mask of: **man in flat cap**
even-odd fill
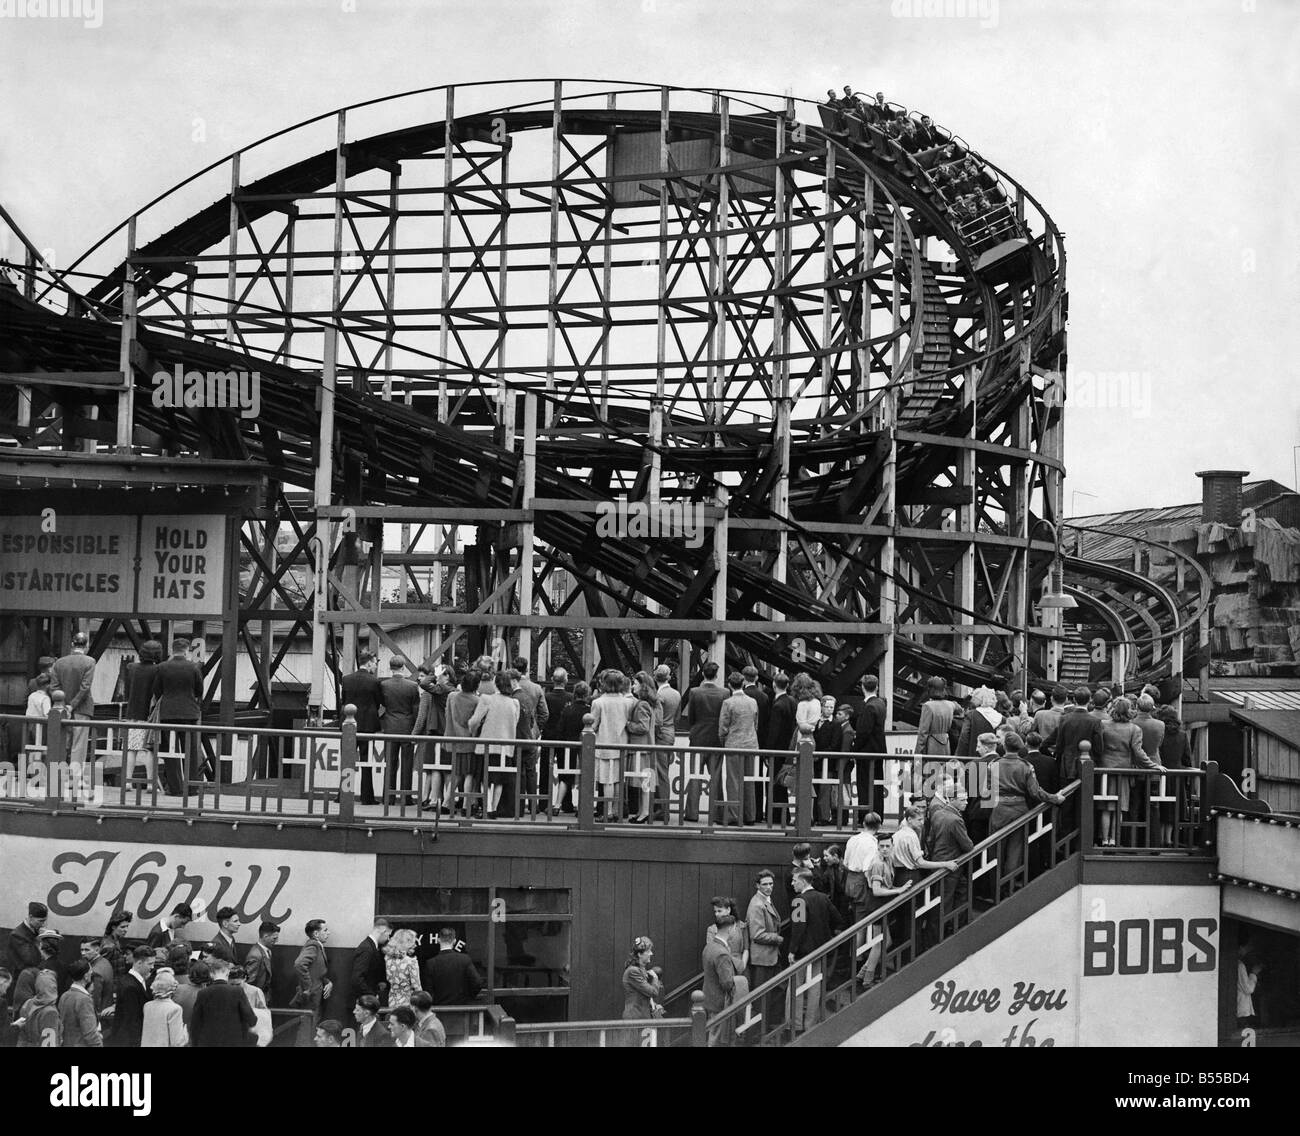
[[[28,905],[26,920],[10,931],[4,963],[15,979],[26,968],[40,965],[41,957],[37,942],[38,937],[48,917],[48,909],[44,904],[37,901],[31,901]]]

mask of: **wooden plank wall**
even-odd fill
[[[1276,812],[1300,813],[1300,751],[1281,740],[1261,730],[1252,730],[1255,767],[1259,779],[1258,796]]]
[[[444,888],[500,886],[570,888],[572,907],[570,1020],[587,1020],[619,1017],[623,1004],[621,977],[634,938],[647,933],[655,943],[655,963],[663,967],[666,987],[672,989],[700,971],[704,930],[712,921],[711,898],[716,894],[735,895],[742,913],[754,891],[753,880],[758,868],[769,867],[781,877],[793,841],[772,841],[755,851],[751,841],[715,840],[703,861],[679,858],[672,842],[660,841],[658,850],[641,845],[639,857],[574,856],[573,841],[557,841],[553,851],[500,858],[489,855],[383,855],[379,858],[377,886]],[[783,914],[788,910],[782,884],[778,881],[776,903]]]

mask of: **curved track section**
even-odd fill
[[[559,572],[570,576],[589,613],[614,610],[652,635],[656,618],[699,621],[699,633],[675,631],[704,645],[724,621],[728,657],[816,671],[830,690],[844,690],[869,669],[887,667],[903,704],[931,672],[964,684],[1044,674],[1048,633],[1033,607],[1060,522],[1065,299],[1061,236],[1029,193],[941,127],[921,147],[898,107],[890,131],[789,98],[569,80],[443,88],[370,104],[272,136],[164,195],[46,287],[0,288],[6,314],[0,341],[12,371],[113,371],[128,338],[135,398],[32,384],[33,422],[92,404],[135,454],[201,455],[254,462],[276,482],[310,492],[322,444],[322,387],[334,391],[330,504],[479,508],[477,593],[519,596],[509,577],[532,564],[540,593]],[[1067,561],[1071,586],[1117,614],[1116,638],[1129,637],[1134,675],[1157,668],[1184,599],[1081,562]],[[727,557],[716,557],[717,525],[702,545],[597,535],[595,505],[623,499],[726,504]],[[258,370],[263,385],[259,417],[154,407],[152,375],[178,366],[187,371]],[[533,545],[527,559],[489,512],[522,506],[523,397],[537,400]],[[0,388],[14,444],[38,451],[43,435],[14,412],[12,386]],[[605,665],[632,665],[627,637],[607,628],[596,632]],[[50,310],[57,290],[90,278],[63,315]],[[150,236],[115,264],[103,263],[131,232]],[[443,113],[391,129],[414,106]]]

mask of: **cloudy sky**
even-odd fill
[[[1294,330],[1299,299],[1295,122],[1300,120],[1300,5],[1290,0],[1138,0],[1048,3],[1037,0],[746,0],[745,4],[709,0],[107,0],[86,19],[20,16],[35,0],[0,0],[0,198],[33,240],[64,265],[144,202],[204,165],[279,128],[341,105],[413,88],[490,79],[565,76],[786,91],[810,98],[845,81],[929,113],[1010,172],[1041,200],[1065,233],[1069,260],[1071,404],[1067,414],[1068,493],[1077,513],[1194,500],[1200,495],[1196,469],[1240,468],[1293,485],[1300,422]]]

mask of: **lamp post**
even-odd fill
[[[1054,523],[1043,521],[1052,531],[1054,554],[1048,580],[1049,587],[1040,598],[1037,605],[1042,614],[1042,625],[1047,634],[1048,657],[1047,662],[1048,681],[1054,684],[1059,681],[1060,643],[1063,620],[1062,611],[1078,607],[1076,600],[1064,590],[1060,530]]]

